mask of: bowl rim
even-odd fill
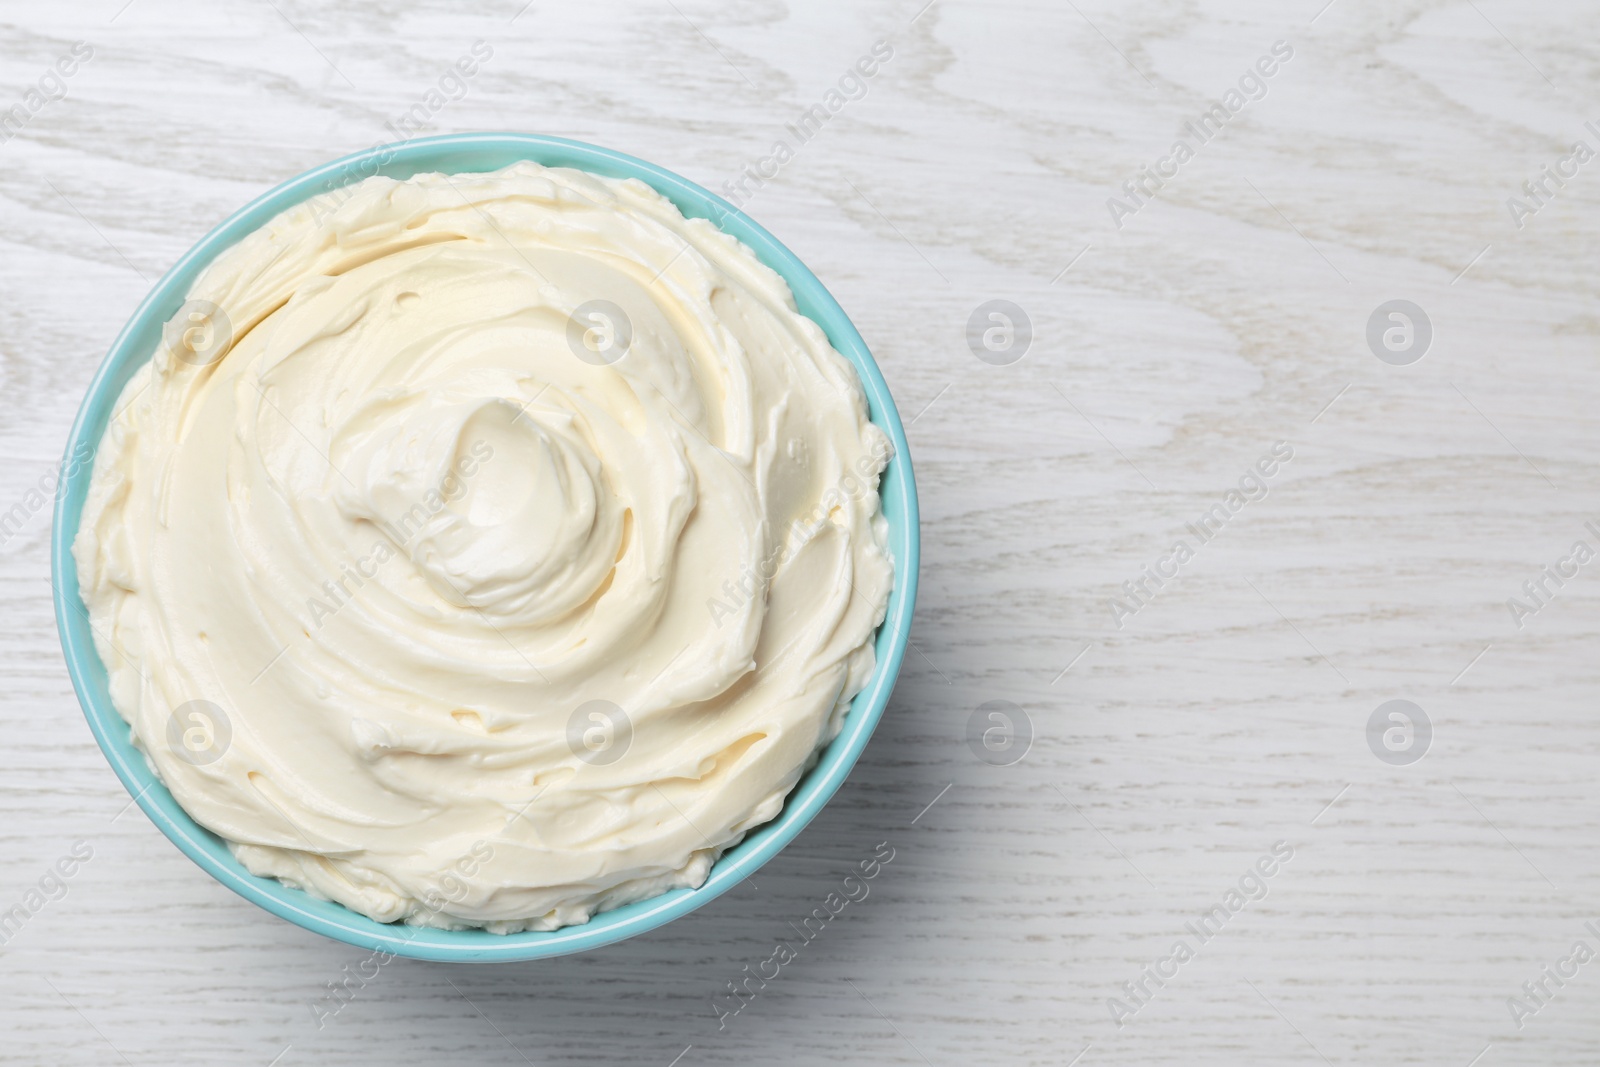
[[[597,948],[652,930],[713,900],[754,873],[799,834],[841,786],[885,711],[909,641],[920,557],[920,520],[908,442],[889,389],[858,330],[826,287],[790,250],[736,206],[682,176],[622,152],[567,138],[514,132],[481,132],[420,138],[379,145],[325,163],[277,185],[232,213],[194,245],[156,283],[124,325],[89,385],[67,440],[57,487],[51,536],[51,571],[55,616],[67,669],[90,729],[103,754],[141,809],[177,848],[220,883],[275,916],[335,940],[381,953],[439,962],[510,962],[547,958]],[[722,854],[699,889],[678,889],[596,915],[584,925],[503,935],[380,923],[353,910],[246,871],[217,836],[194,822],[154,775],[131,739],[131,728],[113,706],[81,596],[72,551],[93,467],[79,454],[87,444],[92,458],[128,377],[152,356],[161,325],[179,308],[195,278],[223,251],[289,207],[378,173],[399,178],[427,172],[468,173],[492,170],[519,160],[644,180],[690,217],[707,218],[748,246],[789,285],[799,310],[822,327],[832,346],[854,365],[867,397],[871,420],[887,433],[895,451],[879,482],[896,574],[885,616],[876,635],[877,660],[871,680],[855,698],[841,730],[791,791],[780,813]],[[485,163],[482,167],[443,162],[453,154]]]

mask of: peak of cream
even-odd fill
[[[857,376],[754,253],[704,220],[689,220],[645,184],[523,163],[492,173],[367,179],[334,204],[314,201],[287,211],[219,257],[190,290],[191,305],[207,308],[204,345],[182,328],[128,384],[101,447],[73,556],[114,701],[161,779],[194,820],[223,836],[243,865],[380,920],[505,932],[580,924],[598,911],[703,881],[716,856],[773,816],[868,679],[893,577],[876,490],[889,442],[870,422]]]

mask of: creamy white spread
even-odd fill
[[[101,445],[74,555],[113,701],[162,780],[192,818],[227,840],[242,865],[384,921],[509,932],[582,923],[601,910],[702,881],[721,852],[774,816],[868,679],[893,576],[876,488],[890,445],[869,419],[859,380],[773,270],[705,220],[689,220],[647,184],[522,163],[494,173],[377,178],[287,211],[220,256],[200,277],[157,354],[128,384]]]

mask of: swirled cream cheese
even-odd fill
[[[869,419],[859,379],[770,268],[705,220],[688,220],[646,184],[523,163],[493,173],[377,178],[287,211],[219,257],[194,286],[163,347],[126,387],[100,449],[73,555],[114,702],[162,780],[194,819],[227,840],[242,865],[384,921],[509,932],[586,922],[595,912],[702,881],[721,852],[774,816],[868,679],[893,577],[876,488],[890,445]]]

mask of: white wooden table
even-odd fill
[[[20,1064],[680,1063],[1556,1065],[1600,1063],[1600,963],[1573,959],[1575,940],[1599,952],[1600,844],[1599,562],[1563,564],[1578,539],[1600,550],[1599,405],[1600,163],[1570,160],[1572,142],[1600,147],[1600,10],[1594,4],[1367,0],[1228,3],[878,0],[860,5],[653,3],[367,5],[281,0],[6,5],[0,107],[25,106],[0,154],[0,514],[22,504],[21,527],[1,544],[0,911],[21,903],[73,847],[93,853],[0,949],[0,1060]],[[762,185],[746,178],[746,209],[806,259],[858,321],[908,420],[926,524],[915,646],[878,735],[834,804],[752,884],[653,934],[584,956],[494,968],[391,962],[320,1030],[308,1005],[367,954],[274,920],[210,881],[129,803],[90,737],[60,662],[47,584],[49,515],[28,494],[54,468],[82,393],[110,341],[152,282],[212,224],[275,182],[381,139],[408,110],[434,132],[513,128],[592,140],[660,163],[714,188],[755,167],[881,38],[894,52]],[[720,1031],[712,1004],[884,840],[896,857],[855,904]],[[1020,762],[980,761],[966,743],[969,719],[991,700],[1020,705],[1037,736]],[[1024,309],[1033,340],[1020,360],[978,359],[965,339],[969,315],[992,299]],[[1398,354],[1368,346],[1368,318],[1393,299],[1422,308],[1433,336]],[[433,110],[426,94],[477,39],[494,50],[461,96]],[[1397,730],[1369,745],[1368,718],[1397,698],[1423,709],[1433,732]],[[1256,100],[1223,98],[1279,40],[1292,48]],[[1225,495],[1280,440],[1293,452],[1235,511]],[[1578,571],[1535,601],[1522,590],[1548,566]],[[1149,166],[1173,175],[1135,201],[1120,189]],[[1516,1014],[1507,1001],[1541,980],[1552,995]],[[1293,858],[1246,878],[1277,841]],[[1183,130],[1219,102],[1205,141]],[[1210,538],[1186,529],[1219,504]],[[1143,578],[1146,604],[1112,599]],[[1188,929],[1215,905],[1213,938]]]

